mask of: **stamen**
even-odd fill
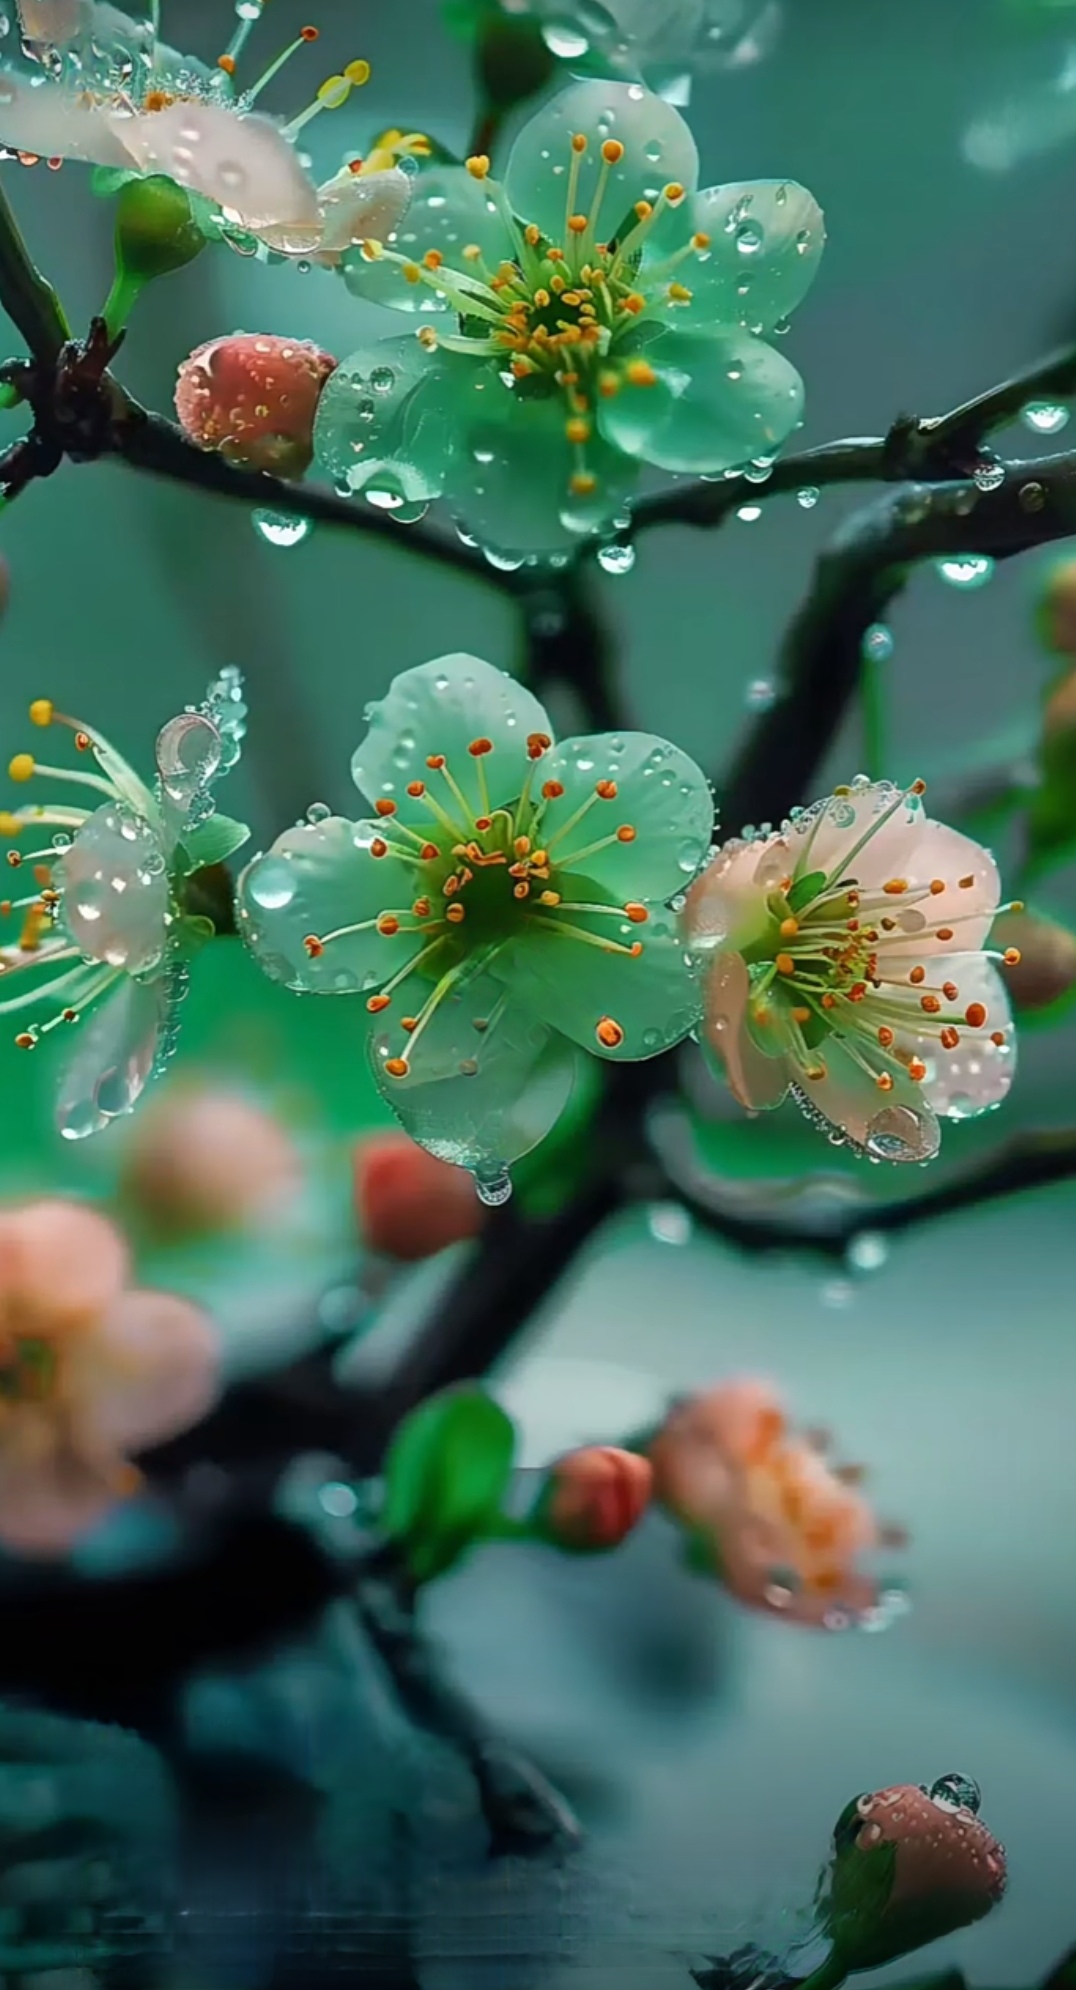
[[[635,942],[629,946],[593,935],[578,927],[534,913],[532,917],[535,923],[545,929],[562,934],[569,938],[597,948],[602,951],[637,958],[643,953],[642,942]]]
[[[307,124],[324,110],[342,107],[350,96],[352,89],[362,87],[369,79],[371,72],[369,63],[363,60],[350,62],[342,73],[332,75],[320,85],[314,100],[305,110],[283,127],[284,135],[292,140]]]
[[[318,39],[319,33],[316,27],[303,27],[297,37],[275,58],[250,90],[245,93],[248,104],[255,102],[267,86],[303,46]],[[220,59],[219,65],[229,75],[233,75],[244,38],[242,28],[236,35],[225,56]],[[254,23],[244,23],[247,34]]]
[[[100,776],[76,770],[66,770],[37,762],[30,753],[22,753],[14,757],[9,764],[9,778],[21,784],[38,775],[64,782],[89,788],[105,795],[110,799],[116,799],[116,792],[113,785]]]

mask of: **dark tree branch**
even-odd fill
[[[62,346],[72,336],[56,293],[32,263],[5,192],[0,187],[0,303],[35,359],[49,365],[54,364]]]

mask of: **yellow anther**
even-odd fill
[[[35,771],[35,762],[33,756],[28,753],[22,753],[13,757],[9,764],[8,772],[11,779],[20,783],[25,782],[32,778]]]
[[[670,302],[677,303],[690,303],[693,298],[693,292],[688,288],[677,282],[673,282],[669,285],[667,294]]]
[[[348,83],[355,88],[363,87],[369,80],[371,75],[371,65],[366,59],[358,59],[347,64],[343,73]]]
[[[572,234],[581,235],[586,232],[588,225],[588,216],[580,214],[569,216],[567,224],[569,230]]]
[[[349,78],[343,74],[334,74],[325,80],[319,87],[316,94],[319,104],[325,108],[332,109],[341,107],[350,95],[351,85]]]
[[[793,917],[788,917],[780,924],[779,931],[782,938],[789,939],[793,938],[799,933],[799,921]]]
[[[632,315],[638,315],[645,309],[646,300],[640,293],[632,292],[621,301],[621,309]]]
[[[491,162],[487,155],[472,155],[465,160],[466,169],[473,178],[480,181],[486,179],[490,173]]]
[[[32,723],[40,727],[46,727],[50,725],[54,716],[54,707],[51,701],[46,699],[37,699],[30,705],[29,714]]]
[[[710,235],[703,231],[698,231],[692,238],[692,247],[701,253],[707,251],[711,246],[711,239]]]
[[[676,205],[685,198],[685,188],[678,182],[669,182],[663,190],[664,198],[671,205]]]
[[[588,142],[586,136],[580,133],[575,133],[571,139],[571,145],[572,149],[576,154],[581,155],[586,152]]]
[[[591,428],[589,422],[582,418],[577,417],[568,421],[565,431],[568,441],[573,444],[583,444],[588,440],[591,434]]]
[[[407,282],[413,285],[420,282],[422,273],[420,267],[412,261],[402,264],[402,273]]]
[[[360,254],[365,261],[374,262],[382,259],[384,252],[384,245],[373,238],[368,238],[360,246]]]
[[[481,259],[482,250],[478,244],[471,243],[464,246],[461,252],[463,260],[470,262],[475,262]]]
[[[536,247],[539,243],[541,239],[541,230],[534,224],[529,224],[525,230],[525,240],[528,246],[532,247]]]
[[[595,476],[588,472],[578,472],[570,478],[570,488],[573,494],[583,496],[592,494],[596,488],[597,481]]]
[[[626,368],[626,377],[633,386],[648,387],[656,384],[657,376],[652,366],[646,361],[640,358],[630,361]]]
[[[423,257],[423,264],[427,270],[435,271],[441,267],[444,261],[443,253],[435,249],[429,249]]]
[[[421,346],[428,351],[436,350],[438,345],[438,335],[432,326],[423,326],[417,330],[416,337]]]
[[[25,826],[21,818],[8,811],[0,811],[0,836],[5,838],[17,836]]]
[[[621,383],[618,374],[607,370],[599,376],[598,387],[599,394],[604,398],[612,398],[620,391]]]
[[[639,220],[644,220],[649,219],[653,212],[653,207],[651,203],[645,199],[635,203],[634,212]]]
[[[778,972],[785,976],[791,976],[795,974],[795,962],[792,956],[787,953],[783,952],[777,954],[775,958],[775,966]]]
[[[543,288],[541,288],[534,293],[534,303],[537,309],[542,309],[547,308],[551,302],[550,292]]]

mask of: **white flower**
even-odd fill
[[[1000,1104],[1015,1075],[1015,1046],[1007,992],[994,960],[983,946],[999,907],[999,876],[993,857],[970,838],[926,816],[920,782],[906,791],[861,777],[785,823],[779,834],[725,844],[690,892],[685,920],[693,950],[712,955],[705,977],[706,1039],[739,1102],[752,1111],[777,1106],[791,1090],[808,1115],[876,1160],[921,1161],[933,1157],[941,1143],[937,1115],[967,1119]]]
[[[369,77],[368,63],[354,62],[322,83],[311,106],[283,127],[252,109],[262,88],[290,54],[316,35],[306,29],[252,88],[237,92],[232,76],[254,20],[244,20],[215,68],[177,52],[159,40],[151,22],[136,22],[101,0],[19,0],[24,52],[32,58],[30,65],[0,67],[0,144],[23,154],[76,160],[140,175],[163,175],[211,207],[215,233],[241,231],[282,255],[334,260],[347,247],[387,235],[402,220],[411,194],[407,177],[396,164],[348,167],[318,187],[303,167],[294,140],[317,112],[338,107]]]
[[[247,826],[215,813],[210,789],[239,756],[246,715],[239,674],[229,667],[211,687],[205,703],[170,720],[156,741],[157,782],[152,792],[104,738],[40,700],[30,708],[34,724],[63,724],[74,730],[77,748],[94,756],[99,772],[44,767],[26,752],[15,756],[8,771],[20,783],[41,774],[104,797],[93,810],[49,802],[2,815],[0,830],[16,838],[32,826],[51,833],[43,849],[9,851],[8,861],[17,873],[31,872],[37,889],[0,910],[26,914],[18,943],[0,948],[0,984],[19,976],[20,991],[0,1005],[0,1014],[51,1011],[43,1023],[23,1021],[16,1042],[28,1050],[61,1023],[77,1023],[91,1007],[98,1008],[61,1080],[57,1112],[59,1130],[68,1139],[84,1138],[132,1109],[147,1082],[167,1061],[175,1046],[177,1004],[187,989],[189,954],[214,931],[211,922],[188,911],[183,886],[192,872],[223,860],[247,840]],[[43,983],[35,971],[48,965],[60,971]]]

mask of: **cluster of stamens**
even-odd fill
[[[610,137],[601,143],[599,176],[588,211],[577,211],[579,179],[592,142],[583,133],[572,134],[563,237],[559,243],[516,219],[502,187],[490,177],[490,159],[481,154],[465,162],[472,177],[484,184],[515,245],[515,256],[491,269],[476,243],[462,249],[463,269],[449,269],[441,252],[432,248],[417,262],[371,241],[362,246],[364,258],[395,260],[406,283],[428,285],[460,315],[460,333],[446,334],[424,325],[417,334],[423,346],[502,358],[516,387],[558,392],[565,398],[565,434],[573,453],[572,492],[586,497],[598,483],[587,457],[597,403],[620,393],[625,385],[653,386],[658,376],[646,358],[622,348],[650,301],[638,286],[640,261],[646,240],[663,214],[682,205],[686,190],[678,182],[667,183],[654,200],[639,200],[620,239],[601,239],[601,218],[613,170],[624,157],[624,144]],[[690,305],[693,293],[676,276],[689,257],[708,258],[712,239],[696,231],[681,248],[647,271],[647,291],[671,305]]]
[[[644,952],[641,940],[625,944],[577,924],[577,914],[645,925],[650,913],[642,903],[613,904],[575,896],[580,864],[612,844],[634,842],[637,830],[626,821],[588,840],[582,824],[617,800],[617,783],[600,779],[578,808],[550,833],[542,834],[547,806],[565,793],[557,779],[539,782],[540,764],[553,745],[547,733],[532,733],[527,742],[529,765],[521,792],[512,805],[491,806],[484,763],[495,748],[487,737],[472,739],[467,750],[476,767],[480,806],[472,809],[444,754],[430,754],[425,762],[430,779],[409,782],[406,793],[429,813],[426,834],[398,820],[398,803],[386,796],[374,803],[385,833],[372,838],[368,849],[373,860],[391,857],[412,871],[416,894],[408,906],[383,910],[373,918],[303,939],[308,956],[317,959],[335,942],[366,930],[388,939],[419,934],[423,942],[398,972],[389,973],[366,1004],[371,1016],[388,1011],[412,976],[432,986],[422,1006],[398,1019],[406,1041],[383,1065],[390,1078],[408,1077],[416,1045],[444,1000],[476,973],[490,966],[505,946],[530,931],[550,934],[615,955],[637,958]],[[624,1029],[611,1015],[595,1019],[594,1034],[599,1046],[615,1050],[624,1040]],[[485,1037],[503,1014],[503,1000],[490,1013],[472,1018],[475,1032]],[[465,1058],[459,1067],[463,1075],[475,1075],[477,1061]]]
[[[777,931],[778,949],[752,965],[751,1019],[761,1041],[778,1029],[790,1046],[801,1076],[814,1083],[828,1076],[822,1046],[831,1033],[882,1092],[892,1092],[897,1070],[919,1083],[929,1075],[926,1062],[900,1038],[911,1033],[932,1038],[945,1053],[955,1052],[967,1032],[1000,1048],[1008,1041],[1004,1029],[988,1028],[991,1018],[983,1001],[964,999],[936,953],[909,968],[904,965],[917,940],[928,936],[959,951],[961,925],[967,920],[981,922],[981,910],[930,919],[930,903],[952,890],[948,880],[893,877],[871,890],[858,885],[850,870],[855,858],[881,825],[911,796],[921,795],[926,784],[918,782],[886,809],[828,877],[816,872],[817,888],[806,900],[789,875],[768,896],[767,907]],[[1015,967],[1020,962],[1019,950],[1012,948],[985,956]],[[825,813],[819,815],[796,868],[806,878],[810,843]],[[957,890],[972,891],[978,881],[972,874],[956,880]],[[915,908],[914,935],[902,922],[902,915]],[[899,957],[902,971],[894,974],[888,962]],[[998,910],[1022,910],[1016,901]]]

